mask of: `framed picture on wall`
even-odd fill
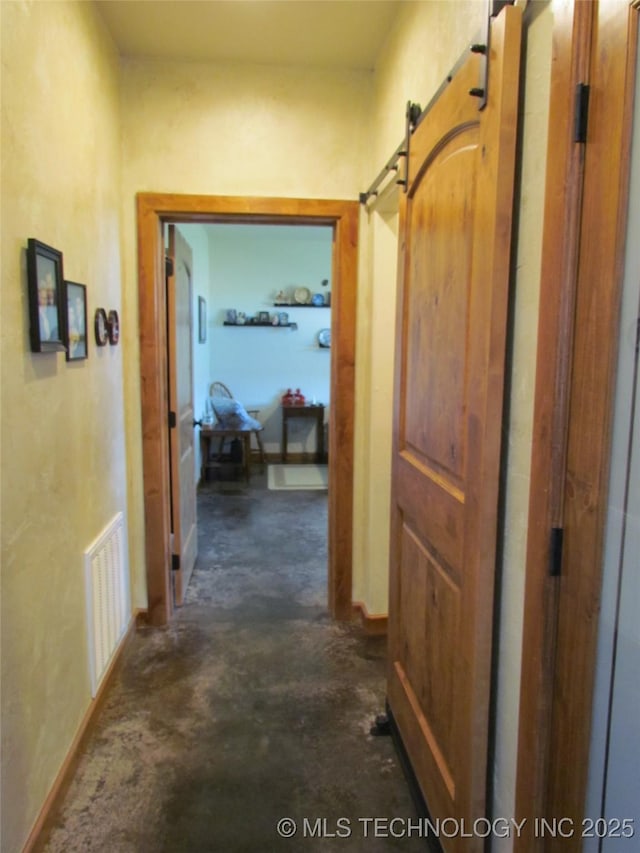
[[[206,313],[206,301],[202,296],[198,296],[198,341],[201,343],[205,343],[207,338]]]
[[[29,298],[31,351],[36,352],[52,352],[65,350],[64,338],[63,287],[63,257],[61,252],[33,238],[29,238],[27,249],[27,273]]]
[[[82,360],[88,358],[86,285],[65,280],[64,285],[64,294],[65,316],[66,320],[65,329],[66,361]]]

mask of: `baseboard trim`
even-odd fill
[[[352,602],[354,616],[360,619],[362,625],[366,633],[372,635],[386,635],[388,628],[388,618],[387,614],[369,614],[366,606],[364,602]]]
[[[72,742],[23,848],[23,853],[37,853],[45,843],[47,832],[51,830],[47,825],[49,819],[54,815],[56,807],[66,792],[72,780],[79,758],[79,753],[92,724],[103,703],[114,672],[126,648],[138,627],[147,624],[147,611],[143,609],[136,609],[131,617],[126,631],[101,682],[95,697],[90,702]]]

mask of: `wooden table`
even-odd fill
[[[288,450],[288,425],[290,420],[294,418],[310,418],[316,420],[316,461],[322,464],[325,460],[324,439],[324,414],[325,406],[321,404],[315,405],[282,405],[282,462],[287,462]]]
[[[242,463],[244,475],[248,483],[250,479],[251,435],[255,430],[249,429],[223,429],[219,427],[202,425],[200,433],[201,455],[201,480],[206,481],[206,472],[208,467],[218,467],[222,464],[220,458],[225,438],[239,438],[243,443],[243,459]],[[211,442],[215,439],[219,440],[218,461],[211,463],[209,459],[211,448]]]

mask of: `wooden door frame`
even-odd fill
[[[156,625],[166,624],[172,616],[168,433],[167,425],[168,397],[166,354],[166,300],[164,286],[163,223],[217,223],[303,225],[325,225],[333,228],[331,402],[329,411],[328,591],[329,610],[336,619],[350,619],[352,612],[352,561],[355,351],[357,276],[357,251],[359,204],[355,201],[138,193],[137,198],[140,367],[145,530],[145,549],[149,623]]]
[[[599,10],[607,8],[609,0],[601,3],[563,0],[554,4],[553,54],[547,166],[525,591],[516,790],[516,816],[528,821],[527,831],[514,842],[516,851],[555,849],[551,840],[533,837],[533,817],[567,817],[577,827],[572,840],[561,839],[562,850],[581,850],[580,825],[585,805],[596,650],[611,437],[611,421],[626,218],[637,25],[631,27],[632,4],[628,8],[629,39],[624,73],[607,80],[607,95],[593,91],[586,146],[572,141],[576,84],[589,81],[594,62],[604,61],[596,35]],[[591,193],[584,179],[590,140],[607,138],[613,151],[606,200]],[[551,528],[564,528],[562,576],[550,577]],[[597,247],[589,259],[598,265],[599,279],[588,291],[579,273],[581,247]],[[593,211],[603,205],[597,233],[583,233],[583,211]]]

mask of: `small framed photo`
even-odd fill
[[[260,311],[258,315],[258,323],[266,325],[270,323],[270,316],[268,311]]]
[[[64,281],[64,301],[66,314],[65,339],[67,361],[82,360],[88,358],[87,311],[86,289],[85,285],[69,281]]]
[[[207,338],[207,329],[206,306],[206,301],[202,296],[198,296],[198,339],[199,343],[205,343]]]
[[[52,352],[65,350],[64,337],[65,321],[63,309],[63,256],[61,252],[33,238],[29,238],[27,250],[27,271],[29,298],[31,351],[36,352]]]

